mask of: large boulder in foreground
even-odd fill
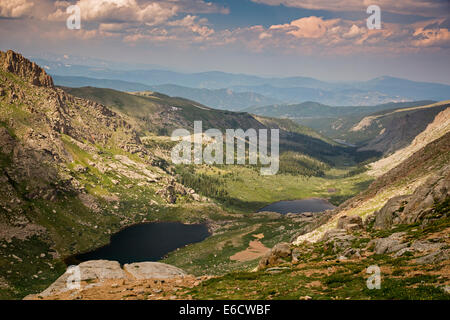
[[[143,262],[139,263],[125,264],[124,266],[124,270],[137,280],[154,279],[164,279],[176,277],[183,277],[187,275],[184,271],[176,267],[162,263],[156,262]]]
[[[41,293],[36,295],[29,295],[24,299],[35,299],[38,297],[46,297],[53,296],[76,289],[73,285],[79,280],[80,288],[84,289],[89,286],[96,286],[107,280],[135,280],[158,279],[166,279],[183,277],[188,275],[182,270],[170,265],[154,262],[144,262],[140,263],[126,264],[123,270],[118,261],[98,260],[92,260],[81,263],[74,268],[70,268],[51,285]]]
[[[91,261],[87,261],[79,264],[77,270],[70,268],[49,287],[37,296],[45,297],[62,293],[73,289],[74,288],[68,284],[73,284],[77,278],[80,282],[85,281],[100,281],[112,279],[124,279],[127,277],[125,272],[122,269],[120,265],[117,261],[99,260],[93,260]],[[31,295],[26,298],[31,298],[35,295]]]

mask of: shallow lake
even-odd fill
[[[281,201],[273,203],[260,209],[259,212],[266,211],[277,212],[283,214],[291,213],[314,212],[320,212],[325,210],[334,209],[335,207],[331,203],[324,199],[316,198],[307,199],[288,201]]]
[[[210,234],[206,225],[200,224],[189,225],[175,222],[157,222],[136,225],[126,228],[113,235],[109,244],[93,251],[66,258],[66,264],[77,264],[84,261],[104,259],[117,261],[122,264],[135,262],[156,261],[160,260],[168,253],[192,243],[200,242],[209,236]]]

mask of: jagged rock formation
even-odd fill
[[[3,71],[12,73],[19,76],[19,77],[32,84],[37,86],[52,87],[54,86],[52,78],[41,68],[36,64],[28,60],[21,55],[10,50],[5,53],[5,52],[0,51],[0,66]]]

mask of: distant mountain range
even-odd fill
[[[40,59],[36,59],[55,79],[56,84],[66,86],[77,87],[86,86],[105,87],[118,90],[133,91],[139,91],[152,90],[175,96],[183,96],[218,109],[241,110],[246,107],[267,105],[277,103],[298,103],[308,101],[313,101],[333,106],[349,105],[366,106],[395,102],[401,102],[421,100],[445,100],[449,98],[450,85],[436,83],[418,82],[386,76],[376,78],[368,81],[352,82],[328,82],[306,77],[264,77],[242,74],[234,74],[214,71],[198,73],[183,73],[165,70],[146,69],[138,70],[121,70],[104,67],[66,64],[58,61],[53,62]]]
[[[150,86],[139,83],[123,81],[119,80],[101,79],[73,76],[54,76],[54,80],[57,85],[74,88],[90,86],[90,87],[105,88],[129,92],[152,91],[161,93],[175,97],[181,97],[197,101],[205,105],[212,106],[217,109],[222,109],[234,111],[238,111],[250,106],[264,106],[279,103],[282,101],[252,92],[239,92],[229,89],[216,89],[192,88],[169,84]]]

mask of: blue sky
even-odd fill
[[[66,1],[44,0],[0,0],[0,50],[14,49],[28,56],[37,56],[49,53],[67,57],[80,56],[131,63],[146,63],[189,72],[215,70],[263,75],[292,76],[308,76],[331,81],[365,80],[384,75],[396,76],[416,80],[450,83],[450,39],[449,22],[450,2],[446,0],[377,0],[381,10],[382,30],[368,30],[366,26],[368,0],[119,0],[70,0]],[[70,30],[66,28],[67,5],[77,5],[81,11],[81,30]]]
[[[322,17],[326,19],[341,18],[351,20],[363,20],[367,18],[366,12],[362,11],[344,11],[338,12],[326,10],[318,10],[290,7],[284,5],[272,6],[264,4],[252,2],[251,0],[212,0],[212,2],[229,9],[229,14],[204,14],[203,17],[207,18],[218,28],[222,29],[226,28],[245,27],[260,24],[266,27],[270,27],[272,25],[281,24],[304,17],[313,16]],[[390,22],[413,23],[424,19],[423,16],[411,14],[401,14],[389,12],[384,12],[383,19],[386,22]]]

